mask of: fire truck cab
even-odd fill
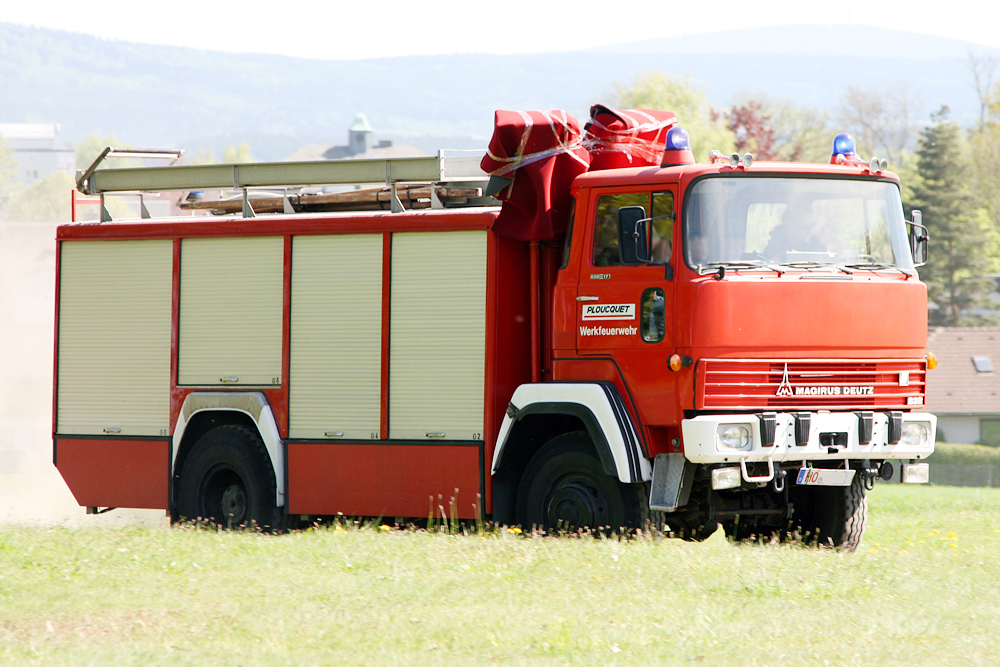
[[[685,537],[702,538],[720,523],[734,538],[769,537],[790,527],[840,545],[856,545],[864,526],[864,488],[893,475],[893,463],[902,464],[902,482],[926,481],[926,464],[916,463],[933,451],[936,417],[920,411],[925,395],[926,288],[917,278],[912,252],[922,259],[926,240],[918,221],[911,234],[903,218],[896,176],[867,164],[808,165],[755,162],[718,157],[709,163],[587,172],[575,180],[576,213],[553,292],[552,383],[521,386],[513,396],[494,461],[498,499],[504,481],[505,435],[539,429],[539,412],[579,411],[596,398],[574,398],[601,386],[611,407],[603,419],[586,418],[576,441],[608,442],[603,464],[623,483],[649,482],[651,514]],[[628,502],[605,490],[584,492],[578,482],[567,481],[573,500],[550,504],[544,523],[603,519],[602,507],[619,507],[628,516]],[[515,473],[508,480],[510,494],[525,484]],[[611,414],[634,418],[615,429]]]

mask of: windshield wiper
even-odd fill
[[[698,273],[701,275],[714,272],[720,269],[731,269],[737,271],[743,269],[747,270],[752,269],[766,269],[774,271],[781,276],[785,271],[775,264],[758,260],[742,260],[740,261],[710,262],[698,265]]]
[[[853,269],[875,271],[889,269],[899,269],[895,265],[886,263],[869,262],[867,263],[848,264],[844,265]]]
[[[785,266],[806,269],[806,270],[814,268],[834,268],[847,274],[851,274],[854,272],[848,267],[851,265],[842,265],[831,262],[799,261],[782,263]]]

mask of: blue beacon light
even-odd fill
[[[666,139],[666,150],[690,150],[690,145],[689,134],[683,127],[673,127],[668,132]]]
[[[690,141],[688,132],[681,127],[675,126],[669,130],[666,137],[663,158],[661,166],[664,167],[677,166],[696,163],[690,147]]]
[[[837,161],[838,156],[843,156],[843,158],[857,158],[855,138],[847,132],[836,135],[833,141],[833,149],[831,157],[831,164]]]

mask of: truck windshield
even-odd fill
[[[761,176],[706,177],[693,186],[684,206],[684,257],[689,267],[700,269],[729,266],[735,269],[791,266],[836,265],[846,269],[898,269],[912,273],[913,267],[903,216],[898,186],[890,181]]]

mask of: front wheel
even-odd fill
[[[852,485],[845,487],[800,487],[794,491],[792,501],[795,508],[795,518],[796,528],[803,531],[806,538],[822,546],[838,547],[846,551],[853,552],[860,546],[866,526],[867,516],[867,499],[863,476],[856,472]]]
[[[249,527],[254,526],[263,529],[280,529],[280,516],[276,503],[276,485],[274,472],[262,440],[256,432],[244,427],[231,425],[214,428],[201,437],[191,451],[181,471],[178,487],[178,513],[183,519],[202,520],[224,528]]]
[[[536,453],[527,466],[518,491],[517,516],[525,532],[539,527],[544,531],[562,530],[569,531],[609,529],[613,531],[625,530],[643,527],[648,515],[648,504],[642,491],[646,488],[644,484],[623,484],[616,477],[606,474],[585,432],[572,432],[552,439]]]

